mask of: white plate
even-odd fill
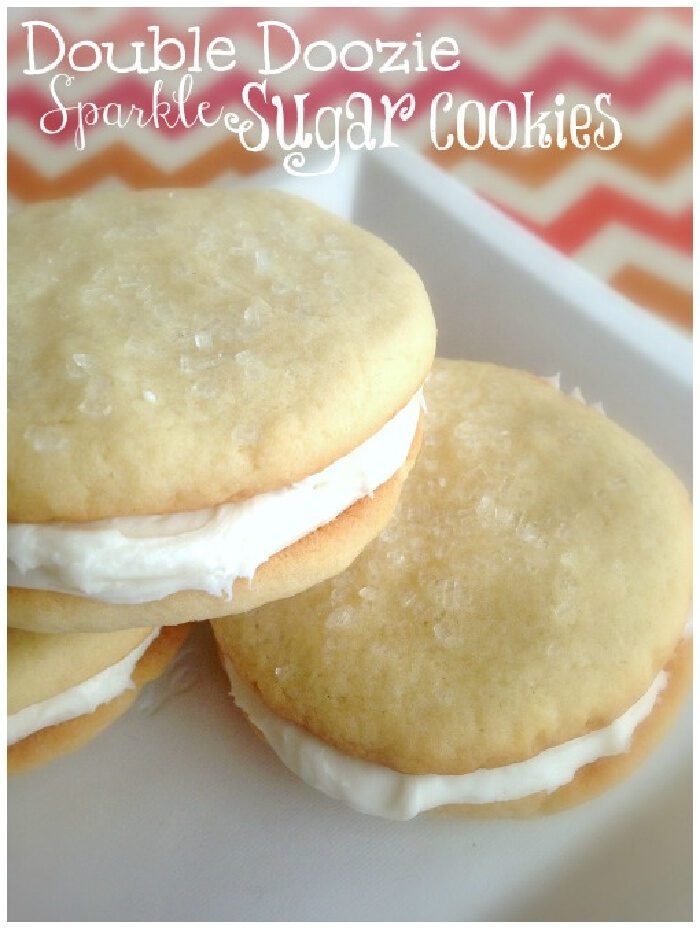
[[[153,716],[137,708],[82,751],[13,781],[8,792],[10,919],[102,920],[539,919],[690,919],[691,913],[691,722],[689,705],[659,751],[629,780],[587,805],[552,817],[527,821],[477,821],[430,815],[402,824],[361,816],[315,792],[289,774],[234,710],[205,625],[192,640],[198,681],[189,691],[172,697]],[[267,175],[253,181],[292,189],[358,221],[396,246],[424,277],[438,320],[440,353],[506,363],[548,375],[561,370],[564,387],[579,386],[588,400],[602,400],[608,413],[645,439],[689,484],[691,471],[691,346],[683,335],[635,307],[534,238],[413,153],[394,151],[347,160],[333,176],[302,180]]]

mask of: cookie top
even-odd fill
[[[12,522],[74,521],[194,510],[284,486],[323,469],[379,430],[409,399],[425,378],[434,356],[435,328],[429,302],[419,277],[393,249],[369,233],[301,199],[277,192],[205,189],[137,192],[111,191],[26,207],[9,220],[8,433],[8,516]]]
[[[152,634],[153,629],[142,628],[103,633],[44,634],[8,629],[7,633],[8,713],[13,714],[24,708],[56,696],[96,675],[126,657]]]
[[[691,571],[691,511],[686,489],[649,449],[600,412],[564,395],[533,375],[488,365],[438,360],[425,388],[428,409],[423,449],[390,524],[345,573],[295,597],[213,624],[220,646],[237,673],[277,713],[346,753],[408,773],[458,774],[510,764],[607,725],[628,709],[647,689],[676,646],[688,615]]]

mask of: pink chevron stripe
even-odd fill
[[[613,104],[631,109],[643,107],[669,84],[678,80],[691,80],[692,58],[673,49],[662,49],[632,74],[623,78],[606,75],[600,70],[570,53],[556,53],[535,68],[515,86],[498,80],[466,62],[460,70],[449,74],[428,73],[409,85],[416,98],[416,118],[427,110],[434,95],[446,89],[482,100],[488,105],[498,100],[509,99],[522,102],[521,89],[533,90],[541,105],[551,107],[554,95],[565,85],[575,84],[592,93],[603,91],[612,93]],[[309,104],[318,107],[335,104],[351,91],[362,91],[369,95],[377,107],[386,88],[368,73],[349,75],[339,70],[326,74],[307,88],[310,98]],[[204,93],[193,96],[188,103],[188,113],[194,113],[199,102],[210,101],[214,112],[239,106],[243,85],[257,76],[233,71],[211,84]],[[47,93],[22,84],[8,92],[8,117],[27,120],[39,133],[39,119],[55,106]],[[143,79],[130,76],[118,80],[102,90],[93,102],[101,108],[111,101],[121,101],[149,110],[152,96],[151,86]],[[60,134],[44,137],[57,143],[69,141],[76,124],[74,112],[68,127]],[[295,112],[290,96],[281,93],[285,118],[291,121]],[[260,106],[261,113],[270,120],[275,114],[270,103]],[[162,128],[162,132],[176,136],[187,130],[179,126],[174,129]],[[268,84],[268,101],[275,92],[274,85]]]
[[[441,24],[460,24],[493,44],[508,45],[518,41],[545,19],[556,18],[567,20],[574,26],[604,39],[613,39],[623,35],[648,14],[648,9],[634,8],[501,8],[474,8],[412,9],[394,23],[382,18],[369,8],[359,8],[340,11],[325,7],[309,24],[310,28],[308,34],[301,31],[307,25],[305,20],[299,24],[299,37],[317,38],[321,34],[320,25],[327,34],[338,27],[338,13],[348,14],[347,25],[364,25],[371,33],[385,34],[388,27],[397,38],[412,39],[415,32]],[[688,9],[669,9],[661,11],[668,17],[681,18],[690,28],[692,18]]]
[[[571,254],[580,248],[610,222],[621,223],[655,240],[666,244],[687,254],[692,254],[692,207],[688,207],[674,216],[669,216],[607,185],[599,185],[594,187],[548,224],[538,224],[504,204],[493,200],[494,204],[527,228],[566,254]]]
[[[442,23],[459,24],[477,33],[492,44],[507,45],[519,40],[547,16],[569,20],[573,27],[583,29],[602,38],[613,39],[625,33],[649,12],[643,8],[513,8],[500,10],[485,8],[412,8],[394,20],[370,8],[317,8],[293,26],[302,43],[307,43],[317,38],[330,36],[341,30],[361,28],[365,36],[394,37],[400,40],[411,40],[416,32],[428,30]],[[256,8],[220,9],[201,20],[202,41],[207,42],[218,35],[246,35],[258,38],[260,33],[255,24],[263,18],[284,19],[279,11]],[[61,30],[68,45],[87,37],[97,42],[114,42],[121,46],[144,38],[147,26],[159,22],[159,9],[127,9],[107,30],[90,36],[89,29],[79,35]],[[13,24],[8,32],[8,59],[12,61],[26,54],[26,36],[20,24]],[[663,9],[665,15],[681,19],[691,27],[691,12],[688,8]],[[35,48],[45,54],[53,54],[53,44],[41,31]],[[181,40],[187,40],[186,29],[175,29],[167,33]],[[60,23],[60,14],[51,21]],[[28,12],[24,16],[34,17]]]

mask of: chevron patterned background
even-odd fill
[[[196,85],[196,94],[217,103],[237,104],[242,83],[253,78],[260,61],[258,20],[279,18],[291,24],[304,43],[325,37],[341,45],[350,39],[383,37],[410,40],[420,31],[427,42],[443,34],[456,37],[463,61],[459,71],[441,75],[354,75],[339,71],[314,76],[297,68],[270,80],[281,95],[311,89],[316,104],[341,102],[352,90],[365,90],[376,98],[383,92],[414,91],[418,104],[416,116],[403,129],[402,144],[418,146],[432,160],[545,239],[637,302],[686,329],[692,321],[692,14],[690,9],[653,8],[370,9],[28,9],[8,11],[8,183],[10,204],[66,196],[99,184],[120,184],[138,187],[224,183],[233,175],[248,174],[279,161],[280,151],[249,154],[224,129],[167,131],[94,128],[83,153],[75,150],[71,131],[52,136],[41,134],[37,121],[51,106],[47,77],[25,77],[26,43],[22,20],[43,18],[57,25],[68,42],[85,38],[116,42],[118,48],[145,36],[145,26],[158,23],[165,35],[184,36],[188,25],[202,25],[202,43],[219,34],[236,37],[238,68]],[[520,100],[521,90],[535,90],[535,104],[551,107],[555,93],[564,93],[568,102],[591,102],[598,91],[612,92],[613,111],[622,124],[623,141],[614,151],[492,149],[436,151],[429,142],[427,105],[431,96],[442,88],[489,103],[502,99]],[[75,80],[74,100],[149,100],[148,82],[132,75],[119,77],[103,68]]]

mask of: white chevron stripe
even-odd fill
[[[688,53],[692,48],[692,31],[677,20],[673,20],[656,11],[639,20],[629,32],[615,39],[603,38],[573,28],[570,22],[552,13],[519,41],[507,47],[494,46],[479,35],[465,29],[449,11],[438,29],[426,30],[422,37],[427,47],[440,36],[451,36],[457,41],[462,61],[466,61],[499,80],[509,82],[517,81],[554,53],[565,52],[575,54],[602,71],[602,75],[624,76],[636,71],[659,47],[670,46]],[[402,88],[406,83],[406,75],[390,73],[381,78],[394,88]],[[332,40],[339,43],[359,37],[344,29],[331,36]]]
[[[613,162],[599,155],[583,155],[545,184],[535,188],[528,186],[488,165],[468,158],[463,159],[450,173],[471,186],[476,192],[506,204],[512,209],[539,223],[549,223],[577,201],[596,185],[605,184],[661,212],[673,215],[692,203],[692,166],[688,164],[669,177],[659,181],[635,172],[620,163]]]
[[[689,292],[692,290],[692,258],[663,243],[661,243],[622,224],[615,222],[609,224],[571,256],[601,278],[610,279],[622,268],[631,264],[650,272]]]

